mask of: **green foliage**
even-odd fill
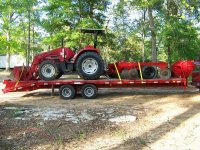
[[[0,17],[0,30],[2,33],[0,49],[0,54],[11,53],[9,54],[16,53],[17,53],[25,56],[27,52],[28,36],[28,24],[29,20],[28,11],[31,11],[31,16],[30,20],[31,28],[31,37],[35,37],[33,39],[37,41],[38,34],[32,29],[35,25],[36,23],[35,17],[36,19],[36,10],[34,10],[34,6],[38,5],[37,4],[37,0],[28,0],[30,1],[23,0],[19,0],[21,1],[15,0],[9,1],[5,0],[7,1],[1,1],[0,4],[0,10],[1,8]],[[32,51],[34,50],[35,52],[35,49],[32,44]],[[37,44],[37,45],[39,49],[39,44]]]
[[[1,53],[0,54],[5,54],[6,52],[6,48],[7,44],[6,40],[6,36],[3,36],[1,33],[0,35],[0,51]]]
[[[80,38],[80,34],[79,34],[77,29],[82,28],[103,28],[104,20],[105,22],[105,17],[104,13],[107,9],[108,4],[109,6],[109,1],[105,0],[84,0],[86,1],[78,0],[73,0],[75,1],[68,0],[64,1],[60,0],[54,1],[56,0],[49,0],[48,2],[47,0],[47,5],[43,7],[42,12],[46,14],[46,18],[42,19],[40,23],[40,24],[50,35],[50,36],[46,38],[45,43],[51,45],[51,47],[57,46],[60,40],[61,42],[62,38],[65,38],[66,44],[66,45],[74,47],[76,47],[79,42]]]
[[[162,37],[163,35],[163,43],[166,49],[167,46],[170,46],[172,53],[172,60],[175,61],[181,59],[196,59],[196,55],[197,57],[199,54],[200,44],[200,40],[198,37],[197,28],[193,27],[191,23],[182,19],[172,18],[169,23],[164,25],[163,28]]]
[[[28,47],[29,32],[30,30],[30,43],[31,53],[35,54],[41,51],[60,47],[62,43],[62,39],[64,39],[64,45],[71,48],[75,48],[79,49],[89,44],[93,44],[93,36],[90,34],[81,34],[79,31],[80,28],[106,29],[107,33],[98,39],[99,41],[98,46],[104,59],[108,62],[113,62],[122,60],[129,61],[141,61],[143,56],[143,49],[144,51],[145,60],[151,60],[151,47],[151,28],[149,23],[148,8],[152,8],[155,30],[154,28],[157,39],[157,44],[156,42],[158,61],[168,61],[168,53],[167,51],[170,47],[172,61],[175,61],[179,59],[196,59],[196,56],[200,56],[200,48],[199,29],[193,25],[199,20],[199,10],[200,8],[198,0],[131,0],[115,1],[115,4],[111,5],[112,1],[108,0],[50,0],[10,0],[0,1],[0,54],[13,53],[17,53],[26,56]]]

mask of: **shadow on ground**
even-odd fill
[[[128,140],[117,146],[111,149],[112,150],[122,150],[120,149],[127,150],[137,150],[142,149],[145,147],[149,147],[147,146],[154,143],[158,140],[159,140],[165,135],[172,130],[176,128],[182,124],[184,122],[199,113],[200,105],[200,104],[199,104],[192,107],[185,112],[164,123],[157,127],[144,133],[143,134]],[[152,140],[149,140],[150,139]]]

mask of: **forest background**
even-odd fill
[[[57,47],[61,47],[63,38],[65,47],[69,47],[73,49],[79,49],[85,45],[93,43],[93,36],[88,34],[83,35],[79,32],[79,28],[106,29],[106,34],[99,37],[98,49],[101,49],[101,56],[108,62],[113,62],[121,60],[130,61],[166,61],[170,64],[176,60],[193,59],[200,59],[200,12],[200,0],[112,0],[26,0],[0,0],[0,55],[6,55],[6,69],[9,71],[10,55],[15,54],[23,55],[26,59],[26,63],[31,62],[35,55],[43,51],[47,51]]]

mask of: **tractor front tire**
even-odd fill
[[[43,61],[39,66],[39,72],[38,70],[39,75],[39,78],[46,81],[57,79],[60,73],[58,66],[52,61],[48,60],[45,60],[47,61]]]
[[[104,64],[103,60],[100,55],[95,52],[86,52],[82,54],[78,57],[78,58],[76,62],[76,70],[81,78],[82,78],[86,80],[94,80],[100,78],[100,77],[104,72]]]

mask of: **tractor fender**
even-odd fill
[[[92,46],[86,46],[86,47],[82,49],[77,53],[74,55],[73,59],[73,63],[75,63],[78,57],[82,54],[89,51],[91,52],[95,52],[99,54],[99,50],[95,48]]]

